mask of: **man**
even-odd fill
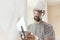
[[[31,34],[30,34],[30,37],[32,37],[32,39],[34,39],[35,40],[37,35],[38,40],[55,40],[55,38],[54,38],[54,30],[53,30],[53,27],[49,24],[43,21],[42,21],[42,15],[44,16],[44,10],[36,9],[33,10],[34,11],[34,20],[35,20],[35,23],[31,24],[28,27],[28,31],[31,32],[32,34],[35,34],[31,36]],[[32,36],[34,36],[33,38]],[[35,39],[34,38],[35,38]]]

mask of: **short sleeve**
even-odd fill
[[[47,28],[46,26],[44,33],[45,31],[44,38],[46,40],[55,40],[55,33],[53,29],[53,26],[49,25],[47,25]]]

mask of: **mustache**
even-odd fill
[[[40,17],[38,16],[33,16],[36,17]]]
[[[34,20],[36,21],[40,21],[41,20],[39,16],[34,16]]]

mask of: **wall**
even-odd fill
[[[13,39],[14,40],[14,34],[15,30],[14,32],[15,28],[14,30],[15,26],[14,28],[15,24],[14,26],[16,20],[15,19],[16,12],[15,5],[16,7],[15,2],[15,0],[0,0],[0,40],[12,40]]]
[[[55,31],[55,34],[56,40],[60,40],[60,4],[56,4],[58,5],[48,5],[48,20],[50,24],[52,24]]]
[[[16,32],[17,34],[16,28],[16,24],[18,17],[20,17],[24,16],[26,20],[26,15],[25,17],[26,13],[25,15],[26,11],[26,9],[25,5],[26,7],[25,2],[24,0],[0,0],[0,40],[16,40]]]

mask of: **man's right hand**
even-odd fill
[[[30,32],[29,32],[25,35],[27,35],[27,40],[35,40],[35,36]]]

